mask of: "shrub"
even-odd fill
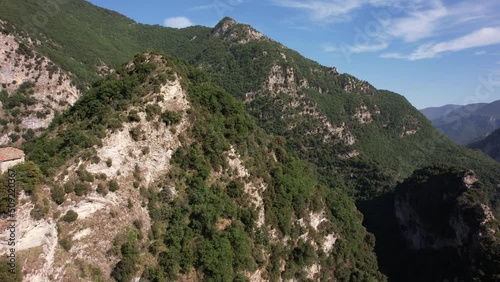
[[[87,194],[91,189],[91,186],[89,184],[85,183],[77,183],[75,186],[74,190],[76,195],[78,196],[82,196]]]
[[[142,230],[141,229],[143,226],[143,224],[141,220],[137,219],[133,221],[133,223],[134,227],[138,229],[138,230]]]
[[[129,122],[140,122],[140,116],[139,116],[137,111],[135,110],[133,110],[129,112],[128,119]]]
[[[106,161],[106,163],[107,167],[111,167],[112,165],[112,161],[109,157]]]
[[[35,195],[38,186],[42,180],[42,174],[38,166],[34,162],[29,161],[17,165],[13,168],[17,171],[17,182],[20,188],[21,186],[25,192],[29,195]]]
[[[134,169],[133,175],[135,180],[141,181],[142,177],[141,178],[141,173],[139,165],[136,162]]]
[[[33,209],[30,213],[31,217],[36,220],[39,220],[45,217],[47,214],[49,210],[49,209],[48,205],[42,205],[38,203],[36,203]]]
[[[179,124],[181,120],[181,115],[177,112],[175,112],[169,111],[168,110],[161,114],[163,115],[161,116],[163,121],[167,126]]]
[[[32,130],[31,128],[27,130],[25,134],[23,134],[23,138],[27,141],[28,141],[34,138],[35,137],[35,133],[33,129]]]
[[[100,180],[105,180],[107,179],[107,175],[105,173],[101,173],[97,175],[96,178]]]
[[[93,182],[94,180],[94,176],[90,173],[84,169],[79,169],[77,172],[77,174],[82,182]]]
[[[161,112],[161,107],[158,105],[147,105],[146,108],[146,119],[147,121],[151,121],[155,116],[160,114]]]
[[[101,183],[99,183],[97,187],[96,192],[104,196],[106,196],[108,192],[108,190],[106,186]]]
[[[61,186],[56,186],[52,188],[51,192],[51,196],[53,200],[56,204],[60,205],[64,202],[65,198],[65,194],[66,194],[64,190]]]
[[[63,221],[70,223],[70,222],[74,222],[78,217],[78,213],[72,210],[69,210],[62,218]]]
[[[66,182],[68,183],[65,183],[63,187],[64,187],[64,191],[68,194],[73,192],[74,190],[74,184],[70,182]]]
[[[20,136],[17,134],[13,133],[9,135],[9,139],[10,138],[12,143],[14,143],[20,139]]]
[[[115,180],[111,180],[111,182],[110,180],[108,184],[109,188],[109,191],[114,192],[115,192],[119,189],[119,185],[117,181]]]
[[[72,245],[72,244],[71,240],[67,238],[64,238],[59,240],[59,243],[65,251],[69,251],[71,249]]]
[[[131,137],[134,141],[138,141],[140,140],[141,132],[141,127],[139,126],[135,126],[137,127],[132,128],[129,132],[131,136]]]

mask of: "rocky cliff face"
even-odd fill
[[[75,86],[68,75],[50,60],[34,51],[34,46],[41,43],[8,31],[3,27],[6,23],[0,21],[0,59],[1,63],[0,70],[0,90],[5,91],[2,100],[2,106],[0,110],[0,117],[4,126],[0,136],[0,145],[5,145],[9,143],[19,143],[36,135],[48,126],[56,114],[60,113],[76,102],[80,95],[80,91]]]

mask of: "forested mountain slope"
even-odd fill
[[[324,198],[321,205],[343,220],[337,222],[346,238],[345,246],[340,239],[335,241],[345,248],[332,264],[333,270],[324,274],[348,280],[381,279],[370,250],[374,240],[361,229],[357,211],[346,194],[357,200],[375,201],[393,191],[397,183],[408,177],[417,169],[428,166],[453,164],[467,170],[472,169],[482,181],[485,199],[497,216],[500,212],[499,193],[500,166],[482,153],[472,151],[454,143],[434,128],[431,123],[402,96],[389,91],[376,89],[369,83],[339,72],[336,68],[323,66],[276,42],[248,26],[226,17],[214,28],[196,26],[184,29],[174,29],[137,23],[114,12],[96,7],[83,0],[40,1],[28,0],[20,2],[7,0],[0,11],[4,32],[16,37],[18,41],[53,61],[86,95],[52,125],[42,138],[25,144],[25,149],[46,175],[57,175],[68,160],[78,155],[81,148],[87,148],[85,160],[96,154],[90,148],[104,146],[103,156],[92,160],[105,169],[102,159],[112,159],[118,155],[125,164],[127,157],[113,148],[113,142],[119,142],[124,136],[112,136],[107,130],[123,128],[122,124],[134,124],[119,132],[139,142],[146,141],[141,138],[152,129],[136,128],[158,110],[144,107],[144,97],[129,101],[113,99],[113,95],[132,95],[128,92],[141,86],[99,81],[100,77],[116,69],[110,80],[120,81],[120,75],[128,70],[120,65],[146,50],[158,50],[180,58],[179,69],[188,64],[201,71],[166,72],[165,76],[187,77],[186,83],[201,86],[207,81],[221,88],[215,94],[205,98],[198,109],[203,113],[213,114],[222,119],[204,129],[191,124],[196,130],[177,128],[172,132],[181,144],[198,144],[193,151],[173,146],[168,156],[178,160],[173,152],[178,150],[180,158],[191,160],[175,162],[168,181],[157,187],[159,191],[177,181],[183,187],[203,182],[210,187],[218,177],[207,176],[207,170],[221,173],[223,187],[232,176],[219,169],[222,155],[234,159],[237,154],[252,164],[245,168],[259,179],[254,186],[264,183],[269,187],[282,178],[281,172],[268,177],[253,169],[261,163],[277,162],[285,168],[291,159],[294,176],[286,181],[278,183],[280,193],[317,194]],[[287,194],[285,202],[271,197],[267,205],[287,208],[285,212],[276,214],[265,220],[281,225],[284,241],[291,242],[302,234],[300,216],[279,218],[307,205],[308,197],[295,197]],[[192,239],[197,242],[198,236],[184,242],[167,241],[179,247],[171,254],[160,244],[156,259],[172,263],[177,269],[150,270],[159,273],[180,273],[189,277],[189,266],[195,266],[195,275],[217,275],[203,267],[197,252],[188,261],[179,262],[175,254],[193,251]],[[269,265],[262,258],[255,268],[244,268],[274,276],[306,278],[314,270],[298,273],[306,266],[326,270],[322,255],[290,266]],[[222,227],[230,222],[255,222],[255,213],[238,211],[230,215],[217,213]],[[192,215],[191,195],[185,195],[180,207],[157,215],[174,220],[169,216]],[[299,191],[288,187],[303,177],[304,173],[315,176],[306,181],[316,189]],[[293,254],[284,250],[282,258],[302,260],[311,249],[306,247]],[[369,220],[377,220],[379,209],[362,209],[367,212],[365,224],[371,227]],[[218,104],[218,99],[230,99],[239,110],[229,110]],[[203,164],[203,177],[192,182],[196,173],[185,175],[186,168],[199,170]],[[154,194],[147,202],[170,201],[171,195],[160,194],[156,200]],[[203,200],[226,201],[223,194],[201,196]],[[108,172],[118,173],[122,164],[111,161]],[[167,114],[162,118],[168,127],[171,119],[178,120],[180,116]],[[250,276],[240,268],[233,265],[232,274]],[[186,234],[206,227],[180,227]],[[130,174],[125,174],[132,186],[142,186],[138,179],[132,180]],[[193,93],[187,100],[193,108],[198,100]],[[383,202],[383,209],[389,209],[392,217],[392,201]],[[153,83],[154,92],[162,92],[162,83]],[[151,169],[138,169],[144,173],[156,170],[158,164],[151,164]],[[185,110],[183,117],[197,117],[196,113]],[[247,145],[242,136],[259,140]],[[387,238],[387,233],[377,232],[377,240]],[[165,159],[165,152],[159,150],[155,158]],[[281,253],[281,248],[266,245],[271,251]],[[244,112],[245,119],[231,118],[236,114]],[[379,255],[387,257],[386,250],[378,248]],[[332,211],[340,206],[346,207],[341,212]],[[274,172],[271,165],[261,170]],[[241,193],[241,185],[236,184],[237,194]],[[219,138],[226,141],[218,149]],[[158,219],[149,212],[153,222]],[[247,175],[242,170],[235,175]],[[109,265],[105,273],[112,273]],[[148,73],[148,68],[137,71]],[[313,243],[314,254],[319,254]],[[330,199],[327,193],[336,193]],[[131,113],[130,103],[135,107]]]
[[[385,280],[379,271],[373,250],[374,238],[361,226],[361,216],[341,187],[327,187],[319,183],[310,165],[287,153],[284,138],[268,136],[245,111],[243,104],[212,82],[206,74],[177,60],[158,53],[146,53],[140,55],[91,87],[73,107],[56,119],[42,136],[24,144],[29,160],[34,162],[16,169],[21,172],[31,169],[40,181],[27,190],[19,208],[21,227],[17,230],[20,238],[18,255],[25,281],[41,280],[128,281],[137,276],[150,281],[182,281],[186,280],[229,281],[331,280]]]

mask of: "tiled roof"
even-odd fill
[[[0,162],[4,162],[5,161],[18,159],[24,157],[24,153],[23,151],[16,148],[8,147],[6,148],[0,148]]]

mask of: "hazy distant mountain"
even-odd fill
[[[444,106],[436,107],[431,107],[420,110],[430,121],[435,120],[440,118],[444,116],[444,113],[454,111],[462,107],[464,107],[460,105],[449,104]]]
[[[500,127],[500,101],[496,101],[491,103],[483,103],[471,104],[463,106],[450,105],[446,105],[442,107],[438,107],[422,109],[421,112],[431,121],[433,125],[454,141],[463,145],[466,145],[483,138],[495,130]]]
[[[478,149],[484,152],[490,156],[497,161],[500,162],[500,129],[498,129],[484,139],[473,143],[468,146],[470,148],[474,149]]]

